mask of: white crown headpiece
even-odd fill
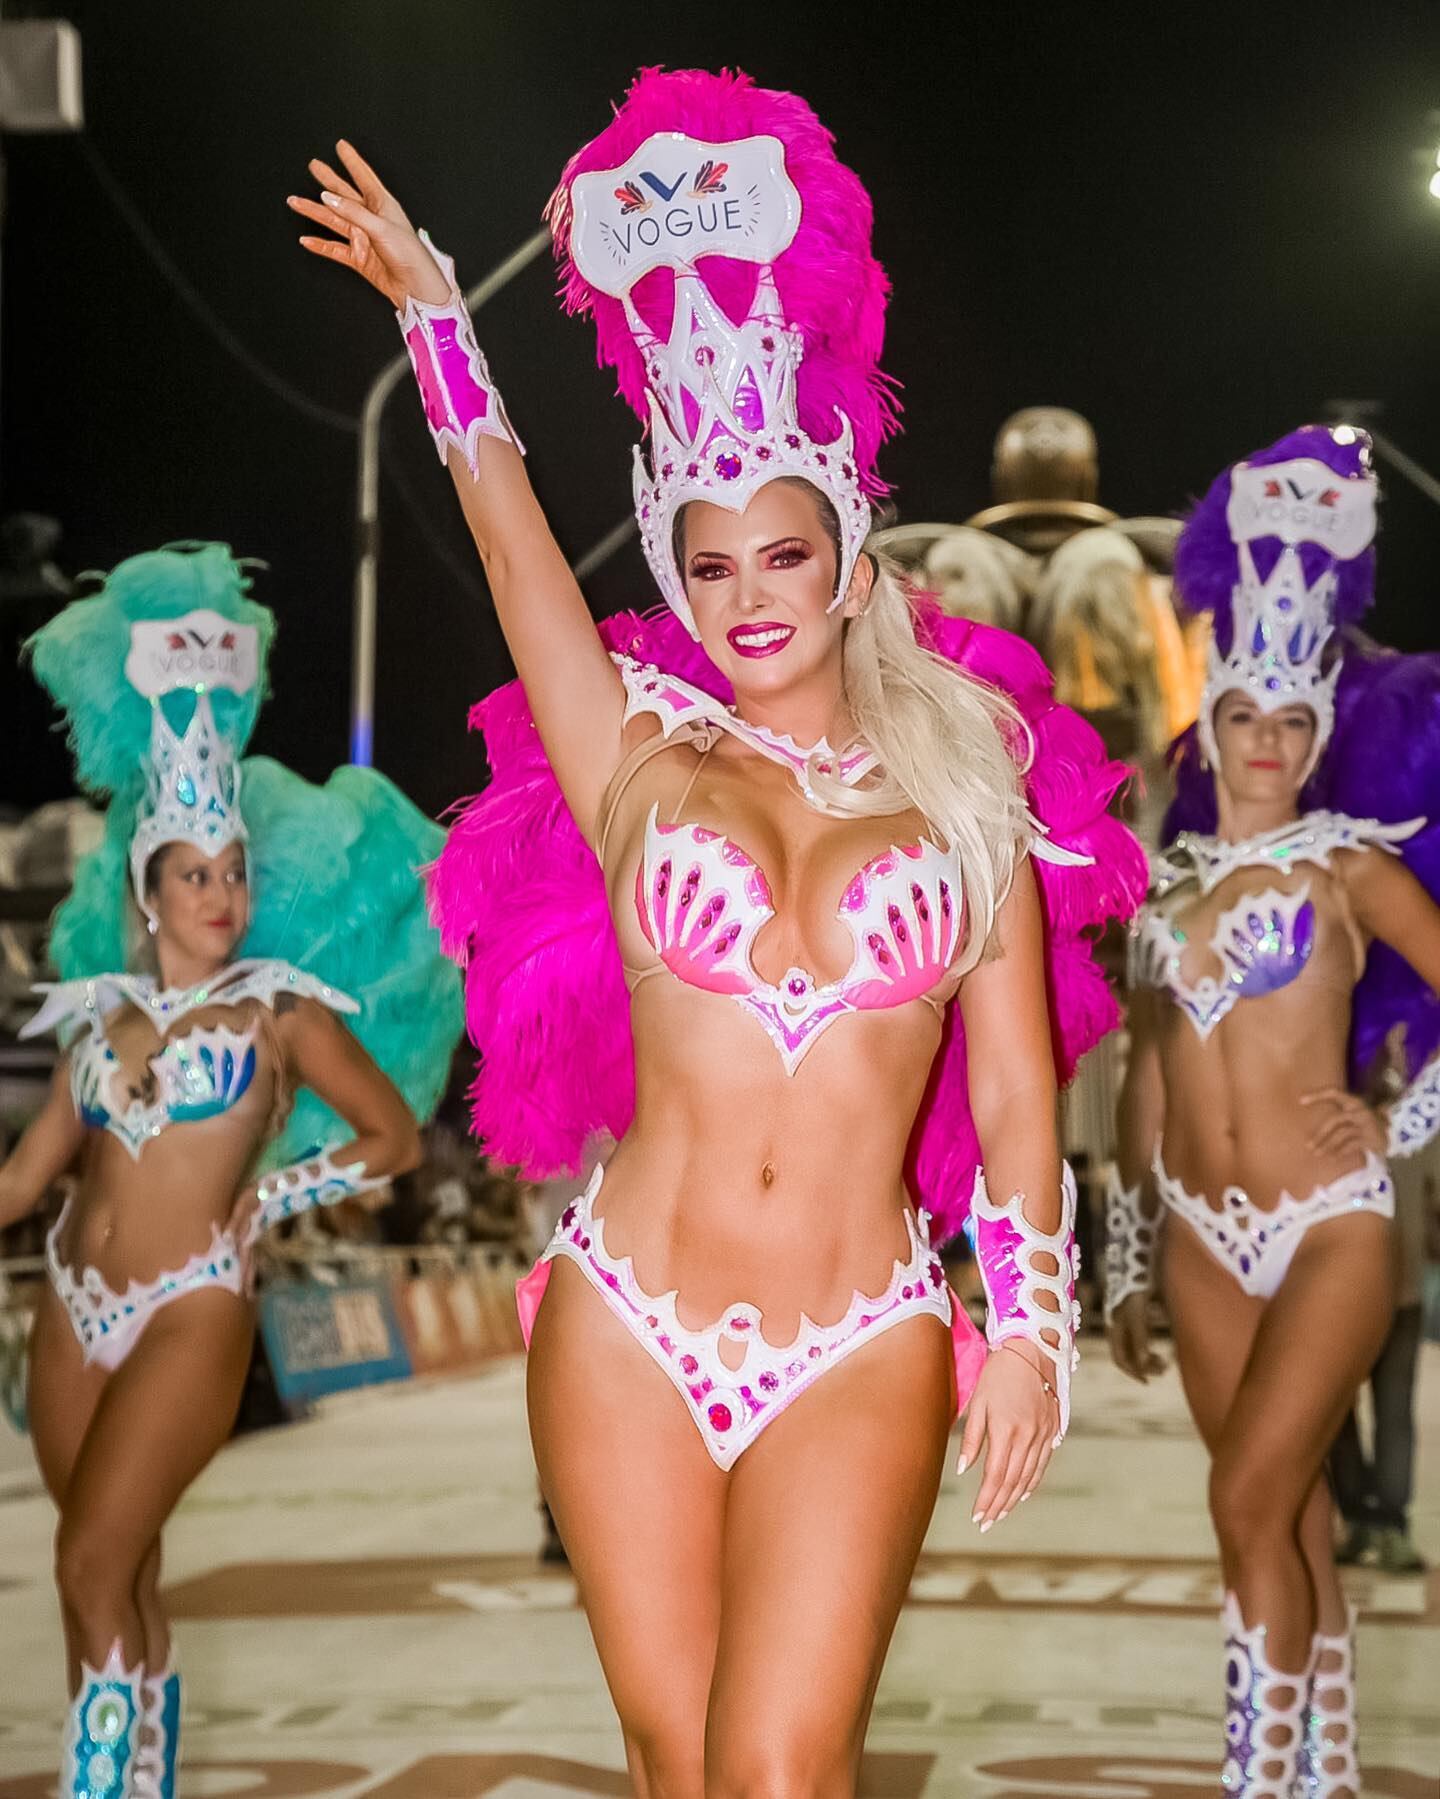
[[[1237,464],[1232,471],[1226,523],[1238,553],[1239,578],[1231,594],[1231,649],[1222,655],[1212,638],[1198,728],[1202,748],[1211,768],[1220,765],[1213,713],[1223,693],[1241,690],[1265,713],[1298,703],[1310,707],[1316,716],[1315,738],[1305,772],[1308,779],[1332,731],[1339,662],[1326,671],[1323,657],[1333,632],[1338,563],[1356,558],[1372,541],[1376,526],[1377,483],[1371,472],[1347,478],[1317,459],[1300,458],[1270,465]],[[1263,581],[1256,570],[1251,545],[1261,538],[1278,538],[1283,546],[1277,562]],[[1299,545],[1319,545],[1334,558],[1312,584],[1307,585]]]
[[[871,507],[860,481],[850,422],[837,410],[835,440],[818,444],[799,426],[795,377],[805,349],[800,335],[784,318],[771,266],[795,235],[801,216],[801,198],[787,174],[781,140],[765,134],[722,144],[703,143],[678,132],[655,133],[619,168],[587,173],[574,180],[570,255],[589,284],[624,303],[627,322],[643,358],[649,399],[649,453],[635,452],[634,495],[643,549],[662,594],[693,636],[698,636],[674,550],[673,531],[680,508],[697,499],[742,512],[760,488],[781,477],[801,477],[826,493],[838,516],[841,550],[835,606],[841,602],[871,527]],[[695,265],[712,254],[760,264],[748,317],[737,325],[713,299]],[[647,328],[632,303],[631,290],[643,275],[663,266],[675,271],[674,313],[668,341],[662,342]]]
[[[240,807],[241,772],[236,747],[218,727],[209,695],[215,687],[245,693],[258,682],[258,633],[254,626],[237,624],[206,608],[177,618],[140,621],[133,625],[125,672],[131,684],[151,705],[151,740],[145,764],[145,795],[130,849],[130,870],[136,900],[147,919],[153,917],[145,892],[146,868],[157,850],[165,844],[184,841],[213,858],[232,842],[246,843],[247,835]],[[193,715],[182,733],[172,728],[161,703],[166,694],[188,690],[196,696]]]

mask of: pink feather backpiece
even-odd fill
[[[520,683],[514,681],[474,707],[470,722],[484,734],[493,774],[486,791],[460,807],[430,881],[431,906],[445,948],[465,969],[467,1024],[481,1061],[471,1094],[475,1132],[491,1156],[535,1179],[578,1171],[588,1140],[600,1130],[621,1137],[634,1111],[634,1076],[628,1000],[599,864],[573,822],[540,744]],[[1145,896],[1147,866],[1138,842],[1107,810],[1129,771],[1105,756],[1099,737],[1075,712],[1056,703],[1046,665],[1029,645],[1002,630],[948,618],[922,598],[918,617],[921,639],[974,677],[1003,690],[1016,702],[1033,734],[1036,753],[1025,782],[1032,810],[1057,845],[1093,856],[1086,868],[1034,861],[1046,922],[1052,1033],[1058,1078],[1069,1080],[1081,1056],[1119,1022],[1119,1008],[1095,960],[1095,939],[1106,921],[1131,917]],[[914,1194],[947,1236],[963,1224],[980,1157],[968,1105],[963,1029],[953,1005],[912,1140],[909,1173]],[[727,683],[673,614],[664,609],[647,615],[619,614],[598,627],[609,648],[661,666],[729,702]]]

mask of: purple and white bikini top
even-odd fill
[[[865,863],[844,889],[837,916],[851,934],[851,965],[841,978],[821,983],[807,968],[791,967],[776,984],[762,979],[751,960],[755,938],[776,912],[766,874],[742,847],[714,830],[678,820],[699,769],[698,765],[669,822],[660,821],[658,805],[650,809],[635,886],[635,906],[642,934],[658,956],[655,965],[625,971],[633,991],[648,976],[667,971],[689,986],[731,997],[761,1022],[792,1075],[816,1039],[840,1016],[924,1000],[940,1013],[945,1001],[936,995],[963,942],[963,903],[958,855],[926,839],[885,850]],[[875,768],[875,755],[865,750],[840,756],[823,741],[810,751],[738,718],[710,696],[674,677],[617,656],[628,692],[625,720],[649,712],[659,717],[663,731],[632,754],[613,781],[598,847],[603,866],[606,837],[621,793],[639,766],[681,737],[708,749],[725,730],[761,754],[790,768],[810,804],[820,804],[805,780],[808,763],[829,764],[849,784]]]
[[[339,1012],[357,1012],[357,1003],[311,974],[282,961],[249,959],[234,963],[199,985],[183,989],[160,989],[149,976],[115,974],[39,986],[45,1001],[19,1034],[27,1038],[72,1024],[84,1027],[71,1049],[70,1087],[77,1114],[87,1127],[110,1131],[137,1160],[146,1143],[174,1124],[202,1122],[232,1110],[250,1088],[256,1071],[257,1024],[238,1031],[221,1022],[172,1035],[175,1026],[196,1010],[256,1001],[272,1009],[282,994],[315,999]],[[133,1090],[107,1033],[107,1017],[125,1003],[148,1016],[162,1045],[146,1060],[141,1088]]]
[[[1183,963],[1192,939],[1174,920],[1176,911],[1214,891],[1229,875],[1246,868],[1269,869],[1284,877],[1303,865],[1327,869],[1336,850],[1376,847],[1395,854],[1396,846],[1419,829],[1423,820],[1394,825],[1318,811],[1261,836],[1234,843],[1196,833],[1183,833],[1153,861],[1150,899],[1132,927],[1129,960],[1129,985],[1166,991],[1204,1041],[1241,1000],[1267,997],[1287,987],[1303,973],[1315,948],[1317,917],[1309,882],[1244,894],[1217,917],[1207,947],[1219,965],[1219,974],[1187,978]]]

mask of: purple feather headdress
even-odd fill
[[[1229,467],[1215,479],[1190,514],[1176,545],[1174,569],[1175,585],[1189,611],[1210,613],[1220,650],[1229,653],[1233,637],[1232,596],[1241,576],[1240,552],[1227,523],[1233,472]],[[1246,458],[1243,467],[1262,468],[1304,459],[1320,462],[1344,480],[1360,479],[1370,473],[1371,449],[1368,435],[1353,428],[1307,425]],[[1335,626],[1359,622],[1374,600],[1375,556],[1373,543],[1338,565],[1333,605]],[[1298,547],[1308,586],[1337,561],[1319,545],[1301,541]],[[1278,537],[1254,541],[1251,547],[1257,571],[1265,579],[1284,546]]]
[[[1336,627],[1364,610],[1373,591],[1373,540],[1378,494],[1367,435],[1350,426],[1303,428],[1233,467],[1215,482],[1177,542],[1176,581],[1191,610],[1210,609],[1215,623],[1198,726],[1201,747],[1212,766],[1219,766],[1213,714],[1222,694],[1238,690],[1263,712],[1303,703],[1317,720],[1309,768],[1317,761],[1333,724],[1337,665],[1329,646]],[[1358,582],[1350,573],[1363,564]]]
[[[840,598],[871,526],[870,499],[886,492],[876,470],[877,450],[898,421],[893,386],[878,368],[889,283],[871,252],[872,205],[863,184],[834,154],[832,137],[802,98],[758,87],[742,73],[646,70],[638,76],[610,125],[571,159],[549,206],[567,310],[594,318],[600,365],[615,368],[620,392],[647,424],[649,457],[636,453],[635,499],[643,546],[663,596],[694,636],[694,625],[673,552],[673,524],[682,506],[697,499],[741,511],[761,486],[781,477],[801,477],[819,488],[835,509],[841,536]]]

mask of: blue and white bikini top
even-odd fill
[[[1246,868],[1270,869],[1283,876],[1303,865],[1328,869],[1336,850],[1376,847],[1396,854],[1396,846],[1422,827],[1423,819],[1395,825],[1318,811],[1268,833],[1235,843],[1196,833],[1183,833],[1152,862],[1150,898],[1132,928],[1129,953],[1129,985],[1165,990],[1204,1041],[1240,1000],[1267,997],[1293,983],[1307,967],[1315,945],[1317,917],[1309,883],[1245,894],[1218,916],[1207,947],[1220,965],[1220,973],[1187,980],[1182,961],[1191,941],[1163,903],[1189,885],[1192,901],[1213,892],[1229,875]]]
[[[273,1011],[278,997],[313,998],[338,1012],[357,1013],[358,1003],[311,974],[279,960],[236,961],[202,984],[186,989],[159,989],[152,977],[118,973],[37,987],[45,1002],[19,1033],[27,1038],[72,1024],[84,1028],[71,1050],[70,1085],[76,1112],[87,1127],[109,1130],[137,1160],[145,1144],[171,1126],[213,1119],[231,1110],[250,1088],[256,1072],[258,1021],[239,1031],[223,1024],[199,1026],[175,1037],[171,1032],[186,1016],[208,1007],[235,1007],[252,1000]],[[126,1003],[147,1016],[161,1038],[161,1047],[146,1061],[144,1082],[117,1099],[115,1088],[125,1084],[125,1072],[107,1034],[106,1017]]]

